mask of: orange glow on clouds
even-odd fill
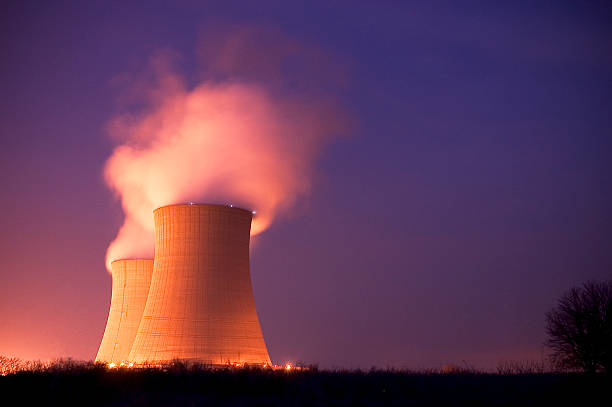
[[[124,223],[107,250],[107,269],[115,259],[152,257],[154,244],[152,211],[160,206],[191,201],[234,205],[256,211],[252,227],[253,236],[265,230],[280,213],[285,212],[309,192],[313,161],[325,140],[332,135],[342,132],[343,125],[339,115],[324,103],[303,100],[270,93],[260,84],[240,82],[214,83],[204,81],[190,90],[175,73],[157,72],[158,85],[149,94],[149,108],[137,117],[127,115],[118,117],[109,126],[111,138],[122,140],[105,164],[105,181],[120,198],[125,215]]]

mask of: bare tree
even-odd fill
[[[561,368],[591,372],[612,372],[612,281],[600,282],[589,281],[581,287],[574,287],[564,294],[559,300],[556,308],[547,313],[546,318],[547,325],[546,330],[549,337],[546,343],[551,349],[553,361]]]

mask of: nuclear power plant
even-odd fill
[[[143,365],[164,363],[176,359],[214,365],[239,364],[271,364],[256,311],[250,275],[249,250],[252,212],[229,206],[206,204],[180,204],[161,207],[153,211],[155,230],[155,247],[154,260],[121,260],[111,263],[113,288],[108,323],[95,361]]]

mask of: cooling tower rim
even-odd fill
[[[190,207],[209,207],[222,208],[226,209],[243,211],[248,213],[251,217],[254,213],[253,211],[239,207],[227,204],[221,204],[199,203],[189,202],[187,203],[171,204],[158,207],[153,210],[153,214],[154,213],[161,209],[169,207],[183,207],[181,206]]]
[[[122,258],[120,259],[116,259],[110,262],[111,266],[114,263],[118,262],[133,261],[154,261],[154,259],[150,258]]]

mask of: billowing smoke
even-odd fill
[[[314,162],[326,140],[342,132],[345,126],[341,114],[327,101],[304,92],[290,92],[274,83],[235,75],[222,79],[212,75],[191,87],[178,73],[157,67],[153,82],[141,88],[140,92],[146,99],[146,107],[137,114],[122,114],[115,118],[109,127],[111,137],[119,143],[106,163],[105,179],[110,188],[119,195],[125,216],[124,222],[107,252],[107,269],[114,259],[151,257],[153,253],[153,209],[164,205],[190,202],[230,204],[256,211],[251,234],[261,233],[280,214],[285,213],[309,193]],[[227,48],[216,46],[222,54],[227,65]],[[239,48],[230,52],[240,55]]]

